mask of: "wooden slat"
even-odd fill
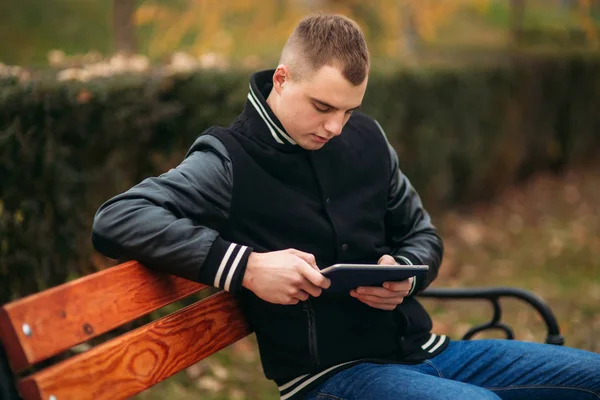
[[[59,400],[75,399],[82,400],[125,399],[165,379],[236,341],[244,337],[251,332],[236,304],[235,300],[228,292],[220,292],[194,304],[105,343],[65,361],[41,371],[22,380],[19,385],[19,389],[25,400],[55,398]]]
[[[206,285],[194,282],[167,274],[152,271],[134,260],[78,279],[5,305],[0,310],[0,337],[8,354],[12,369],[18,372],[36,363],[162,307],[204,289]],[[31,329],[31,335],[27,336],[22,329],[25,324]]]

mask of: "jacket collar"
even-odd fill
[[[260,119],[265,129],[260,129],[259,135],[261,139],[278,148],[290,150],[302,149],[297,144],[287,133],[278,119],[272,111],[266,100],[273,87],[272,82],[272,78],[275,70],[265,70],[254,73],[251,77],[249,87],[248,100],[244,112],[247,116]]]

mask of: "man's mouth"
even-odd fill
[[[316,142],[322,143],[324,143],[328,142],[329,139],[321,137],[321,136],[314,134],[313,135],[312,134],[313,138]]]

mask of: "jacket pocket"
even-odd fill
[[[316,309],[316,317],[318,324],[319,351],[321,366],[326,366],[348,361],[364,358],[385,357],[395,353],[398,348],[397,338],[398,334],[398,326],[396,322],[394,312],[376,309],[366,305],[348,296],[348,298],[322,303],[313,304]]]
[[[395,311],[398,315],[397,316],[398,321],[403,321],[405,325],[402,327],[402,335],[407,336],[415,336],[430,332],[432,328],[432,321],[429,315],[423,306],[414,298],[410,298],[398,306]]]

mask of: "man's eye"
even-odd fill
[[[315,105],[314,106],[317,111],[318,111],[322,113],[326,113],[330,111],[330,108],[322,108]]]

